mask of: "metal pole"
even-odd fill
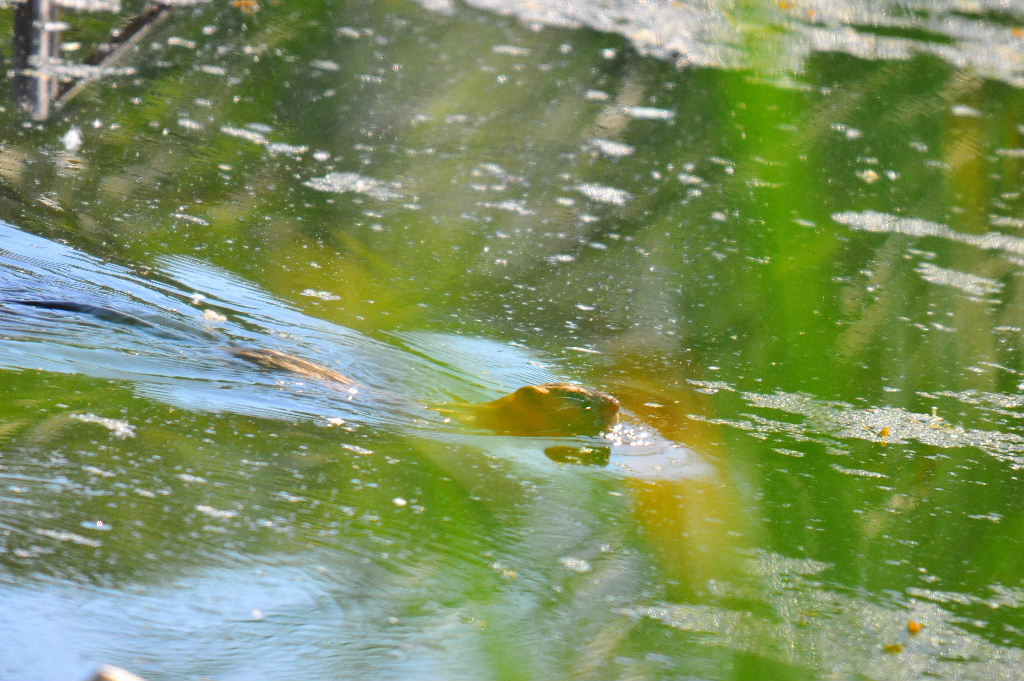
[[[59,9],[56,0],[24,0],[15,8],[14,25],[14,77],[15,96],[19,105],[35,120],[42,120],[48,117],[59,89],[59,82],[53,71],[51,62],[59,57],[60,47],[59,32],[61,28],[59,21]]]

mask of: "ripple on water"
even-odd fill
[[[386,427],[448,441],[470,443],[484,450],[515,452],[521,448],[495,436],[462,438],[429,404],[488,401],[523,386],[564,380],[550,363],[520,345],[446,334],[395,332],[385,342],[303,313],[239,277],[191,257],[161,257],[158,276],[139,277],[126,268],[83,255],[63,245],[23,234],[10,226],[0,225],[0,262],[0,290],[15,290],[20,298],[66,299],[72,289],[76,301],[116,307],[153,323],[155,328],[174,327],[174,337],[155,336],[144,328],[127,328],[78,313],[33,308],[15,313],[0,304],[0,367],[84,374],[129,382],[139,394],[193,411],[238,414],[268,418],[311,421],[350,432],[361,427]],[[608,440],[614,451],[611,470],[634,477],[680,478],[707,474],[707,467],[692,451],[640,425],[615,429]],[[292,373],[265,371],[235,359],[223,347],[230,343],[281,350],[336,369],[357,383],[340,390],[328,383]],[[137,435],[133,422],[85,412],[73,418],[107,428],[115,438]],[[526,444],[538,453],[548,446],[582,446],[580,441],[529,440]]]

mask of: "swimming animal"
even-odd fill
[[[558,382],[524,386],[505,396],[489,402],[428,405],[431,409],[456,422],[506,435],[525,436],[595,436],[612,428],[619,422],[619,402],[609,394],[577,384]],[[353,379],[326,366],[277,350],[236,345],[213,333],[185,328],[178,330],[108,307],[66,300],[2,299],[2,303],[86,314],[98,319],[143,330],[165,338],[195,340],[198,336],[217,342],[216,347],[230,355],[268,370],[289,372],[340,386],[354,387],[357,383]]]

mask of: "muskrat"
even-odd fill
[[[501,398],[486,403],[442,405],[431,408],[462,422],[509,435],[556,436],[575,435],[596,435],[613,427],[619,420],[619,402],[609,394],[573,383],[546,383],[524,386]]]
[[[594,436],[609,430],[619,422],[619,402],[609,394],[577,384],[556,382],[522,387],[503,397],[489,402],[429,405],[430,409],[465,425],[487,429],[503,435],[530,436]],[[3,300],[4,303],[87,314],[101,320],[138,328],[162,337],[174,339],[194,339],[200,337],[223,343],[224,337],[194,329],[177,331],[130,314],[102,306],[63,300],[27,300]],[[217,346],[233,356],[270,370],[283,371],[347,387],[356,387],[356,381],[326,366],[277,350],[250,347],[230,344]]]

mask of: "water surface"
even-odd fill
[[[172,339],[64,312],[0,310],[0,676],[39,679],[85,678],[98,663],[114,663],[149,678],[598,679],[1018,678],[1024,644],[1020,493],[1024,229],[1021,188],[1024,14],[1006,3],[692,3],[395,2],[212,4],[180,9],[131,59],[134,72],[94,82],[51,122],[24,124],[10,105],[0,113],[0,287],[5,295],[73,298],[116,307],[181,332]],[[616,394],[636,436],[612,447],[608,465],[573,465],[549,459],[547,439],[505,437],[437,422],[429,402],[491,399],[519,385],[568,379]],[[360,395],[238,362],[217,349],[221,339],[296,353],[353,376]],[[83,15],[70,38],[94,42],[103,31]]]

